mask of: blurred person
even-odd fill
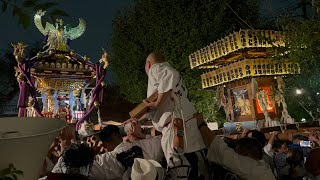
[[[149,112],[143,115],[139,120],[143,120],[147,119],[151,120],[156,130],[162,133],[161,143],[168,165],[168,171],[172,178],[185,177],[180,179],[186,179],[190,176],[200,176],[207,173],[205,167],[206,159],[203,159],[204,155],[204,150],[206,147],[197,126],[197,121],[195,117],[196,109],[188,98],[188,92],[178,71],[176,70],[167,62],[162,54],[157,52],[153,52],[146,57],[145,70],[148,77],[148,82],[147,97],[151,96],[155,93],[157,93],[157,97],[156,101],[150,102],[144,100],[144,103],[150,108]],[[174,142],[172,133],[174,128],[172,122],[174,118],[183,119],[184,129],[177,131],[177,135],[185,139],[181,142],[185,144],[183,149],[176,149],[172,147]]]
[[[264,152],[272,158],[273,158],[275,152],[272,147],[273,147],[274,141],[277,136],[280,133],[277,131],[269,133],[271,134],[271,135],[267,143],[263,148]]]
[[[197,123],[201,133],[205,140],[205,144],[210,144],[209,147],[207,157],[210,162],[213,162],[221,165],[233,173],[234,173],[243,179],[250,180],[275,180],[275,177],[270,168],[268,164],[261,160],[263,152],[261,144],[257,140],[249,138],[244,138],[240,139],[236,146],[235,151],[231,148],[219,137],[215,131],[211,131],[202,119],[198,119],[198,123]]]
[[[271,146],[273,146],[269,144],[267,138],[266,140],[265,134],[260,131],[256,130],[250,130],[246,133],[246,137],[256,139],[261,145],[263,152],[263,159],[270,167],[273,173],[275,171],[275,167],[273,159],[269,154],[271,153]],[[272,144],[275,137],[278,133],[276,132],[275,131],[271,137],[270,143],[271,142]]]
[[[40,177],[43,177],[47,175],[54,167],[54,166],[58,161],[60,157],[63,153],[65,149],[71,145],[71,144],[76,142],[76,139],[75,130],[71,125],[67,125],[64,129],[61,130],[58,136],[58,137],[55,138],[51,145],[49,149],[46,157],[43,163],[43,165],[40,172]]]
[[[300,141],[308,141],[308,138],[304,136],[297,134],[293,135],[292,136],[292,142],[293,144],[297,144],[300,145]]]
[[[151,135],[153,136],[157,136],[161,135],[161,132],[157,131],[154,127],[151,129]]]
[[[161,147],[160,137],[151,137],[146,139],[138,140],[131,142],[124,142],[121,135],[119,127],[113,125],[109,125],[103,128],[103,129],[98,135],[103,147],[106,149],[106,153],[100,154],[97,155],[92,168],[90,175],[91,178],[96,180],[117,179],[122,179],[123,173],[130,171],[133,164],[135,158],[142,158],[155,160],[159,162],[163,158],[163,153]]]
[[[269,166],[262,159],[263,154],[261,145],[255,139],[247,138],[243,138],[239,140],[235,149],[235,150],[229,148],[225,142],[219,137],[215,137],[212,142],[208,150],[208,154],[207,156],[209,160],[213,162],[221,165],[237,175],[241,178],[248,180],[274,180],[275,178]]]
[[[150,138],[151,136],[152,135],[147,135],[142,132],[141,124],[140,123],[138,119],[133,119],[130,121],[131,122],[126,124],[124,130],[127,135],[125,138],[125,140],[129,142],[133,142],[137,140],[141,140],[146,138]]]
[[[286,165],[287,164],[286,159],[287,154],[288,150],[288,146],[292,143],[290,142],[285,141],[281,140],[277,140],[279,141],[275,141],[274,146],[275,146],[275,150],[276,152],[273,158],[274,163],[277,174],[279,174],[280,170],[284,168]]]
[[[85,144],[71,144],[64,152],[51,172],[54,173],[60,173],[76,175],[81,175],[87,177],[88,177],[96,155],[95,151]]]
[[[308,139],[310,139],[308,140],[312,142],[313,149],[314,148],[320,147],[320,139],[318,135],[316,134],[312,134],[314,135],[310,135]]]
[[[305,166],[306,170],[310,175],[310,180],[320,180],[320,148],[316,148],[312,150],[311,151],[306,161]]]
[[[289,149],[286,156],[286,165],[281,169],[280,170],[278,176],[279,180],[290,180],[288,179],[297,180],[302,180],[305,175],[306,175],[303,164],[303,152],[301,146],[296,144],[292,144],[287,148]]]
[[[288,142],[283,140],[275,140],[272,146],[272,148],[275,153],[275,154],[280,153],[284,153],[286,154],[288,150]]]
[[[63,129],[62,129],[58,137],[59,142],[59,146],[56,149],[60,157],[62,155],[65,149],[71,145],[71,144],[76,142],[75,128],[69,125],[68,125]]]
[[[295,144],[299,145],[300,146],[300,143],[304,141],[308,141],[309,140],[308,137],[298,134],[296,134],[292,136],[292,143]],[[311,150],[311,147],[301,147],[302,148],[303,156],[303,157],[305,161],[308,155]]]

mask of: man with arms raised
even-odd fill
[[[138,120],[151,119],[156,130],[162,133],[161,144],[163,150],[167,161],[169,178],[174,179],[183,179],[204,177],[207,174],[205,166],[204,151],[205,145],[203,141],[197,125],[197,121],[195,117],[196,111],[194,107],[187,97],[187,90],[179,73],[167,62],[162,54],[155,52],[149,55],[146,60],[145,69],[148,76],[148,83],[147,98],[156,93],[158,94],[156,101],[150,102],[144,101],[151,111],[144,115]],[[174,147],[175,138],[183,139],[183,149]],[[177,119],[182,120],[182,127],[177,129],[172,122]]]

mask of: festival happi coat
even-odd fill
[[[77,123],[77,127],[86,120],[88,120],[89,116],[92,112],[97,111],[99,123],[101,121],[99,107],[102,101],[103,95],[103,89],[106,70],[108,63],[107,59],[108,55],[105,51],[98,63],[93,63],[87,56],[82,56],[70,48],[70,42],[80,37],[85,32],[86,24],[83,19],[79,19],[79,25],[73,28],[68,25],[65,25],[61,19],[57,19],[54,25],[47,22],[45,26],[42,25],[41,19],[45,12],[39,11],[34,17],[34,22],[39,31],[47,38],[45,44],[35,57],[25,57],[25,49],[27,45],[23,43],[12,44],[14,51],[14,55],[17,62],[16,73],[17,80],[19,84],[20,91],[18,103],[19,112],[18,117],[29,117],[42,116],[56,118],[62,118],[69,122]]]

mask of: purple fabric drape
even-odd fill
[[[26,89],[27,83],[23,81],[24,82],[20,82],[19,85],[19,89],[20,89],[18,102],[17,107],[26,107]]]
[[[90,115],[93,111],[95,107],[94,104],[97,100],[100,104],[102,102],[103,96],[103,87],[101,83],[104,81],[106,71],[105,70],[101,65],[97,64],[96,63],[93,69],[95,71],[96,77],[96,85],[91,95],[91,104],[89,105],[89,109],[85,115],[78,121],[76,125],[76,129],[78,130],[81,128],[81,124],[88,119]],[[90,67],[92,67],[91,65]]]
[[[19,112],[18,117],[23,117],[25,116],[26,102],[26,97],[27,83],[23,81],[24,82],[19,82],[19,89],[20,89],[18,102],[17,107],[19,108]]]
[[[20,71],[25,77],[29,86],[29,91],[32,98],[35,104],[34,107],[37,115],[43,117],[43,115],[40,110],[40,109],[36,96],[36,89],[34,83],[31,78],[31,73],[30,71],[31,67],[27,65],[29,64],[25,64],[23,65],[19,65],[19,69]],[[25,98],[26,100],[25,93],[21,98]],[[18,98],[20,99],[20,97]],[[21,92],[21,89],[20,90]]]

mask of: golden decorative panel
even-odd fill
[[[216,86],[221,85],[237,80],[249,77],[266,76],[274,76],[294,74],[300,74],[300,68],[297,63],[289,62],[280,62],[276,63],[271,59],[261,58],[256,59],[248,59],[236,62],[228,65],[208,72],[201,75],[202,83],[202,87],[205,88],[215,87]]]
[[[65,90],[82,88],[88,83],[84,80],[79,80],[73,79],[75,80],[69,79],[49,79],[37,78],[37,90],[40,91],[44,90],[45,89]]]

